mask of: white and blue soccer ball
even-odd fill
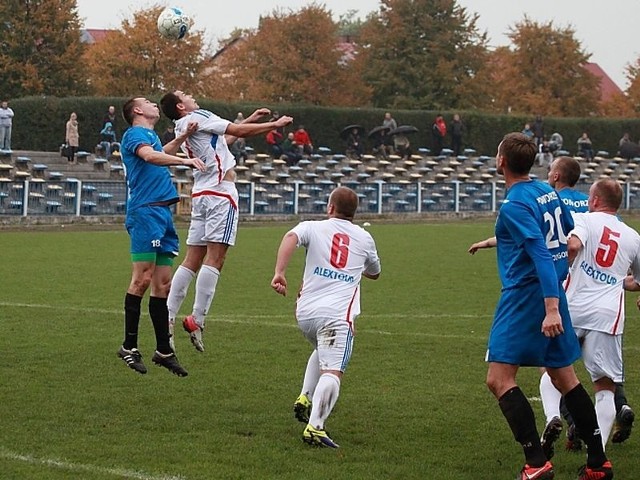
[[[171,39],[182,39],[188,32],[191,22],[190,18],[179,8],[175,7],[168,7],[161,12],[157,21],[157,27],[160,34],[164,37]]]

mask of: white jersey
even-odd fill
[[[298,246],[307,247],[303,284],[297,303],[296,316],[299,320],[324,318],[345,320],[351,325],[360,311],[360,281],[364,271],[372,275],[380,273],[380,263],[373,238],[367,231],[347,220],[332,218],[326,220],[302,222],[291,230],[298,238]]]
[[[584,246],[573,262],[565,285],[573,327],[604,332],[615,335],[622,335],[624,328],[624,297],[623,282],[630,268],[636,280],[640,283],[640,234],[618,219],[615,215],[599,212],[577,213],[574,216],[575,227],[569,236],[577,236]]]
[[[209,111],[198,109],[181,118],[175,122],[175,129],[177,137],[185,132],[189,123],[198,122],[198,131],[192,135],[182,144],[181,149],[190,158],[200,158],[205,164],[207,168],[205,172],[193,171],[194,183],[192,192],[196,193],[206,190],[214,189],[223,179],[226,173],[235,167],[236,163],[235,157],[230,152],[224,136],[227,127],[231,122],[220,117]]]

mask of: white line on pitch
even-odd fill
[[[179,475],[170,475],[164,474],[158,475],[154,475],[138,471],[127,470],[120,468],[113,468],[101,467],[93,465],[73,463],[55,459],[43,458],[39,458],[28,455],[20,454],[3,449],[0,449],[0,458],[41,466],[76,472],[82,472],[107,475],[136,480],[186,480],[186,477]]]

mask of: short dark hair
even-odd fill
[[[607,207],[617,210],[620,208],[622,202],[623,194],[622,187],[618,181],[610,178],[602,179],[596,181],[593,186],[595,195],[599,197]]]
[[[122,115],[124,119],[129,125],[133,125],[133,110],[136,106],[136,102],[141,97],[135,97],[126,101],[122,109]]]
[[[579,162],[572,157],[562,156],[555,159],[553,163],[553,167],[557,167],[562,182],[573,188],[580,178],[581,172],[581,168]]]
[[[355,191],[346,187],[338,187],[332,191],[329,202],[335,206],[335,212],[337,217],[345,219],[352,220],[355,216],[356,211],[358,207],[358,197]]]
[[[177,105],[183,101],[173,91],[165,94],[160,100],[160,104],[162,111],[169,119],[174,121],[179,119],[180,117],[177,109]]]
[[[515,174],[528,174],[533,166],[537,152],[537,149],[534,141],[525,135],[519,132],[513,132],[504,136],[499,148],[498,154],[504,156],[508,169]]]

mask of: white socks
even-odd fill
[[[204,321],[212,302],[214,296],[217,283],[220,273],[216,268],[206,265],[202,265],[196,279],[196,290],[193,308],[193,315],[196,322],[201,328],[204,327]]]
[[[310,356],[307,365],[304,377],[302,389],[301,394],[305,394],[311,400],[314,394],[318,382],[320,377],[320,370],[319,366],[318,353],[315,349]]]
[[[546,372],[541,376],[539,388],[547,424],[555,417],[562,418],[560,412],[560,404],[562,396],[553,384],[549,375]]]
[[[167,300],[167,306],[169,313],[169,317],[170,321],[174,321],[185,298],[191,281],[196,277],[196,273],[181,265],[176,269],[171,282],[171,286]]]
[[[616,411],[614,397],[614,392],[607,390],[603,390],[596,392],[595,397],[596,400],[595,405],[596,414],[601,434],[604,449],[614,424],[616,416]]]
[[[340,379],[333,374],[328,373],[324,373],[319,378],[312,401],[312,407],[309,424],[315,428],[323,430],[325,422],[329,416],[338,399],[340,387]]]

